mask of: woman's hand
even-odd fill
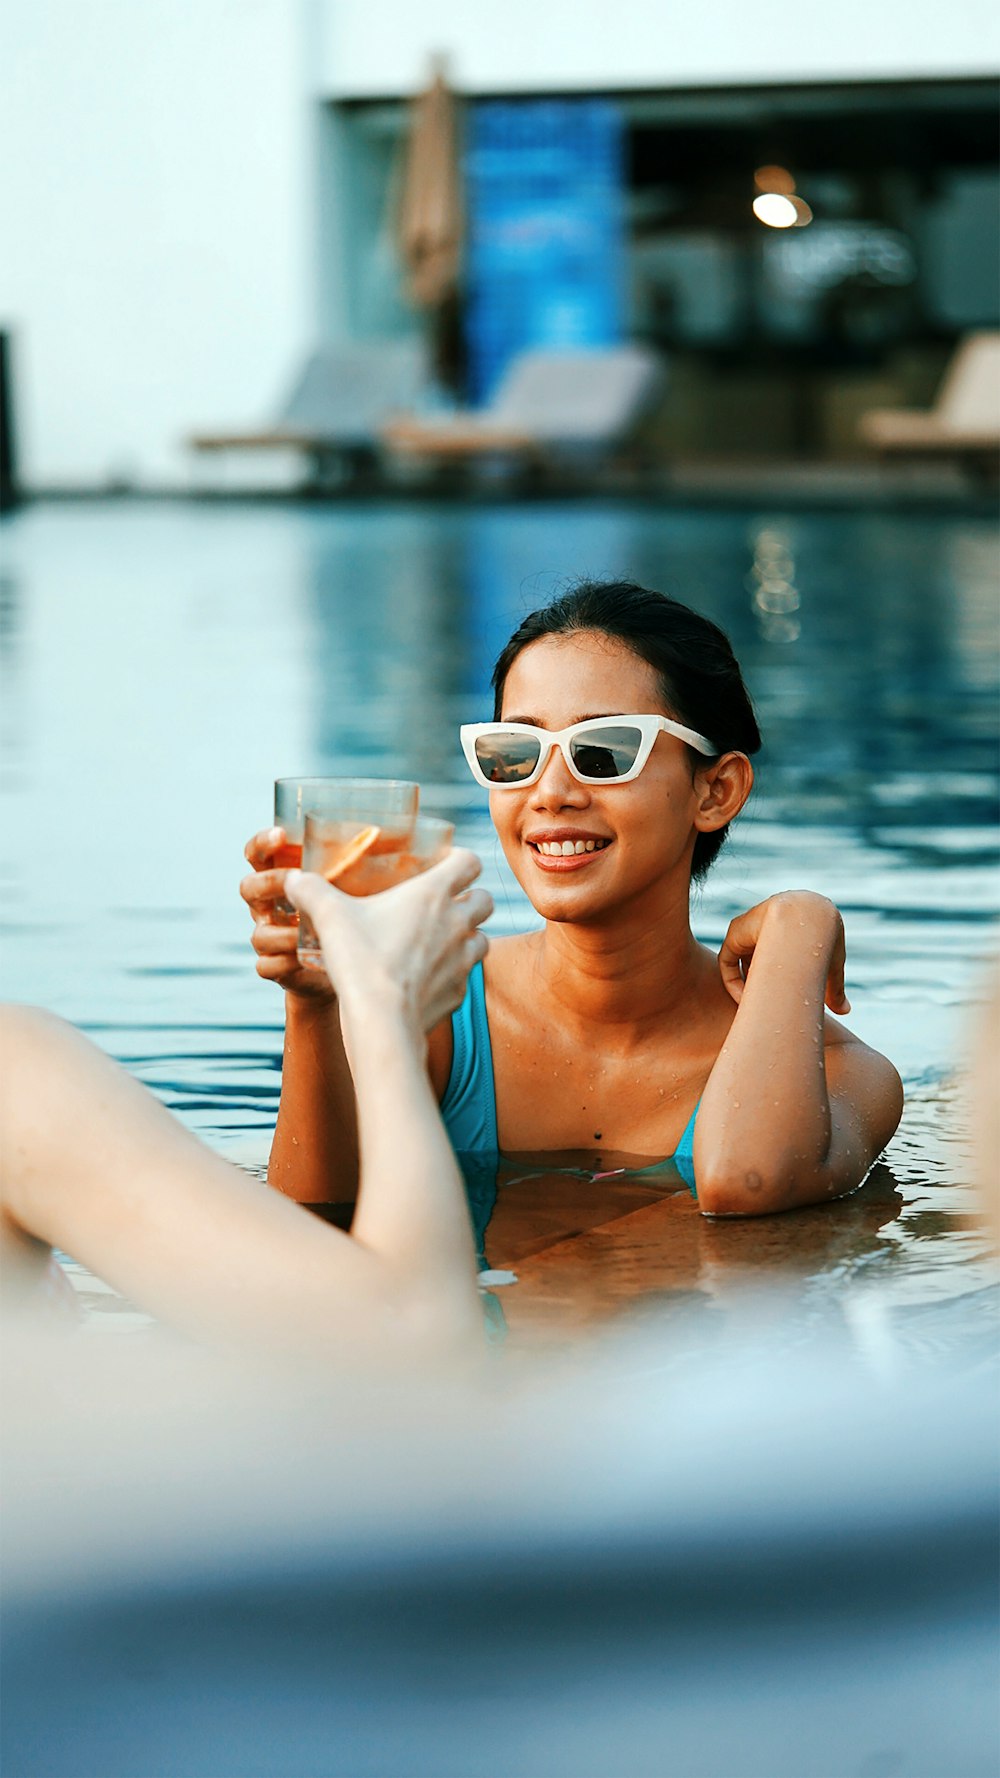
[[[251,943],[257,956],[257,972],[263,979],[274,982],[287,992],[318,1003],[331,1003],[335,995],[326,974],[319,968],[302,968],[297,959],[298,924],[276,913],[277,904],[284,896],[284,886],[288,867],[301,856],[301,847],[290,847],[283,829],[275,827],[255,834],[245,847],[245,856],[253,870],[240,883],[240,893],[247,903],[254,921]]]
[[[824,994],[825,1005],[835,1014],[844,1015],[851,1010],[845,991],[845,938],[843,921],[835,905],[825,898],[808,891],[790,891],[770,897],[738,916],[731,922],[719,954],[720,972],[727,991],[738,1004],[741,1000],[756,948],[765,929],[781,929],[786,947],[809,947],[816,958],[825,952],[827,972]]]
[[[365,899],[351,898],[311,873],[289,871],[285,885],[289,901],[309,914],[319,936],[328,975],[341,998],[359,1002],[387,987],[401,995],[404,1011],[422,1035],[460,1005],[471,968],[487,954],[488,941],[479,928],[493,910],[492,898],[483,890],[470,888],[482,867],[474,854],[458,848],[427,872],[396,887]]]

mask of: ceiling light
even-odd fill
[[[795,226],[800,221],[796,204],[791,198],[783,194],[771,191],[760,194],[753,201],[753,212],[760,222],[771,228],[784,229]]]

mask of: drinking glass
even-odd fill
[[[376,825],[401,826],[412,820],[418,808],[419,788],[416,782],[386,779],[311,777],[300,778],[286,777],[274,782],[274,823],[285,831],[286,842],[275,854],[273,868],[297,868],[301,866],[305,815],[309,812],[348,819],[355,814]],[[272,917],[278,924],[297,924],[298,914],[288,901],[281,897],[275,904]]]
[[[376,894],[427,870],[448,852],[454,836],[453,823],[424,814],[411,819],[404,833],[400,825],[380,825],[372,821],[309,813],[305,816],[302,868],[320,875],[346,893],[360,897]],[[304,911],[299,918],[298,959],[305,967],[323,968],[318,935]]]

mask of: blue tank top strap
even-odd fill
[[[453,1147],[458,1152],[495,1154],[498,1149],[496,1109],[491,1047],[486,1008],[483,966],[478,962],[469,975],[465,998],[452,1016],[453,1058],[447,1086],[441,1105],[441,1113]]]
[[[697,1196],[695,1178],[693,1149],[695,1126],[700,1104],[700,1098],[680,1138],[673,1156],[674,1164],[687,1185],[692,1196]]]

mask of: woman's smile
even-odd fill
[[[613,843],[609,836],[570,827],[554,827],[539,830],[525,837],[524,842],[538,868],[549,874],[559,874],[584,868],[593,864]]]

